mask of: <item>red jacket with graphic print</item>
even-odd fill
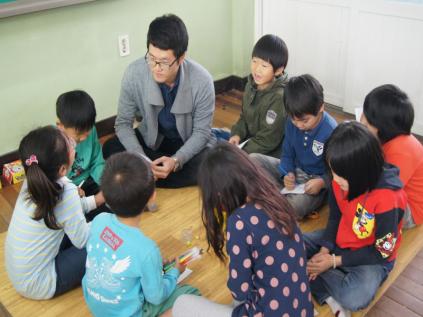
[[[346,193],[333,180],[329,194],[330,216],[322,244],[336,254],[342,256],[342,266],[350,266],[373,264],[382,264],[394,260],[401,241],[401,234],[402,220],[407,202],[406,195],[402,188],[403,186],[399,178],[399,170],[391,164],[385,164],[383,172],[375,190],[367,192],[348,202]]]

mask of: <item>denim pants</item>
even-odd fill
[[[230,131],[229,133],[226,129],[218,128],[212,128],[212,132],[216,137],[217,140],[224,140],[228,141],[229,140],[231,136]]]
[[[389,273],[388,268],[379,264],[374,265],[364,265],[349,267],[340,266],[335,269],[330,269],[318,275],[316,279],[310,282],[311,291],[316,300],[320,305],[324,304],[326,299],[330,296],[334,298],[342,307],[352,311],[357,311],[368,306],[373,299],[378,289],[387,277]],[[309,259],[320,250],[321,245],[319,243],[323,236],[324,230],[321,230],[303,234],[306,247],[307,257]]]
[[[57,276],[56,284],[56,288],[55,292],[54,297],[58,296],[80,285],[83,277],[85,273],[85,266],[87,253],[85,248],[79,249],[72,245],[71,241],[65,233],[65,235],[59,248],[59,252],[55,259],[55,268]]]

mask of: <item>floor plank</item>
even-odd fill
[[[417,283],[413,280],[403,275],[399,276],[394,284],[394,286],[407,292],[415,297],[419,300],[423,302],[423,285]]]
[[[423,301],[416,300],[417,298],[409,293],[393,285],[389,288],[385,294],[388,297],[394,301],[398,303],[401,303],[401,305],[405,306],[410,310],[417,314],[423,312]]]
[[[418,315],[406,307],[401,305],[398,305],[398,303],[389,298],[385,296],[384,296],[378,301],[377,306],[379,307],[383,307],[384,312],[389,312],[390,315],[397,317],[419,317],[419,315]]]

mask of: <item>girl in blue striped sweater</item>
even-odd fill
[[[31,131],[20,142],[19,152],[26,174],[26,179],[19,194],[8,231],[5,248],[5,256],[7,273],[14,287],[21,295],[33,299],[47,299],[61,294],[79,285],[85,272],[85,262],[86,256],[85,245],[88,237],[89,229],[84,213],[96,207],[94,201],[87,198],[80,199],[77,188],[66,176],[73,163],[75,155],[74,142],[53,126],[48,126]]]

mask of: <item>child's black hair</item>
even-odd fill
[[[378,136],[382,144],[400,135],[409,135],[414,121],[414,111],[413,106],[406,93],[401,90],[397,87],[391,84],[387,84],[378,87],[374,89],[366,96],[363,108],[363,112],[368,122],[378,130]]]
[[[290,117],[301,118],[305,115],[310,114],[316,116],[319,112],[324,102],[323,88],[317,79],[308,74],[305,74],[300,76],[290,78],[284,90],[284,104],[286,112]]]
[[[263,36],[258,40],[253,49],[252,53],[252,57],[256,57],[269,62],[272,66],[274,71],[282,67],[285,69],[288,61],[288,51],[287,47],[285,43],[281,38],[276,35],[268,34]]]
[[[375,189],[383,170],[384,158],[380,143],[376,137],[363,125],[355,121],[341,123],[337,126],[326,143],[325,155],[327,164],[329,169],[339,176],[347,180],[349,185],[348,200],[351,200],[368,191]]]
[[[112,155],[106,162],[103,174],[101,180],[101,186],[106,202],[117,216],[125,218],[134,217],[140,214],[152,196],[155,190],[155,184],[153,175],[151,169],[142,157],[136,154],[128,152],[123,152]]]
[[[222,142],[209,150],[201,164],[198,183],[201,192],[202,202],[202,220],[206,230],[208,243],[220,260],[224,261],[226,257],[223,251],[225,242],[224,233],[224,213],[229,217],[237,208],[247,203],[247,197],[251,203],[261,205],[264,211],[275,224],[276,228],[281,232],[286,232],[289,236],[293,237],[296,221],[292,208],[284,196],[280,194],[279,189],[269,178],[264,170],[252,161],[250,157],[243,151],[226,142]]]
[[[28,198],[37,206],[33,217],[34,221],[43,219],[47,227],[54,230],[61,229],[56,220],[54,209],[60,199],[63,189],[56,181],[58,180],[60,168],[64,165],[69,165],[69,145],[65,135],[59,130],[52,126],[47,126],[30,131],[20,142],[19,151],[20,158],[23,164],[26,175]]]
[[[73,91],[65,92],[58,97],[56,104],[56,113],[57,117],[64,126],[66,128],[73,128],[79,132],[85,132],[91,130],[95,124],[96,114],[95,103],[87,92],[80,90],[75,90]]]
[[[157,18],[152,21],[149,26],[147,37],[147,50],[150,44],[162,50],[172,50],[176,58],[179,59],[187,50],[189,37],[187,31],[186,27],[183,21],[177,16],[173,14],[167,14]]]

